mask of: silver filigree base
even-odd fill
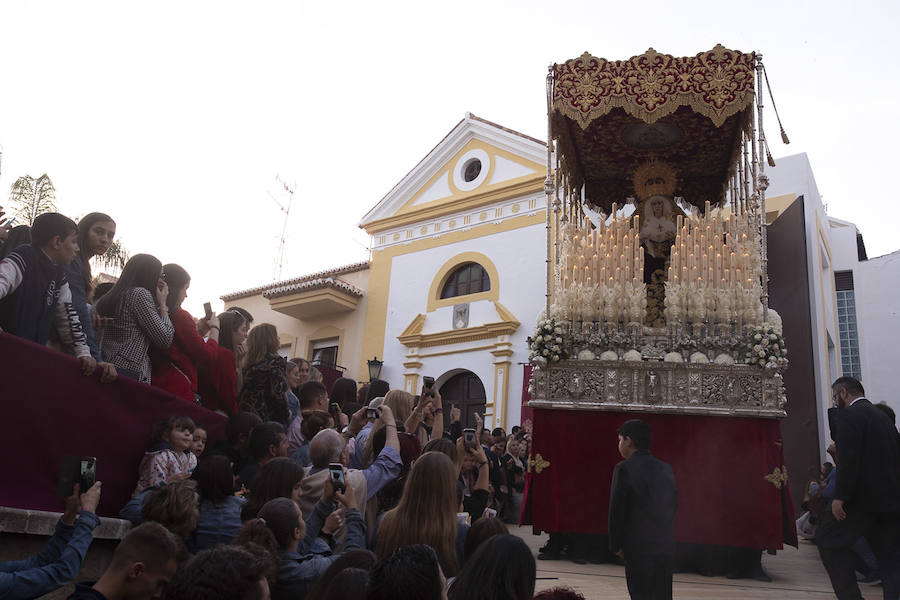
[[[751,417],[782,418],[786,416],[783,380],[779,373],[741,365],[672,363],[652,361],[608,361],[564,360],[553,363],[537,361],[532,372],[530,407],[539,408],[623,411],[653,413],[667,413]]]

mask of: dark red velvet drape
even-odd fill
[[[524,427],[527,421],[533,423],[534,409],[527,404],[531,398],[528,391],[530,379],[533,367],[531,364],[524,365],[522,392],[521,403],[521,411],[519,424]]]
[[[7,334],[0,334],[0,405],[3,417],[0,421],[0,449],[0,506],[57,511],[62,510],[63,501],[56,496],[60,464],[64,455],[97,456],[97,479],[103,482],[99,514],[114,517],[130,497],[136,483],[139,463],[148,445],[152,424],[174,414],[187,415],[208,429],[209,437],[208,447],[224,436],[225,418],[193,403],[172,396],[161,390],[123,377],[111,384],[100,384],[97,376],[87,377],[81,375],[77,361],[69,356]]]
[[[534,409],[533,467],[548,463],[539,473],[533,468],[528,485],[525,518],[541,531],[608,533],[608,507],[613,467],[622,459],[618,453],[616,428],[630,418],[642,418],[653,430],[652,453],[673,467],[679,492],[679,505],[676,520],[676,538],[680,542],[778,549],[784,541],[792,541],[783,528],[787,522],[792,531],[793,515],[786,482],[773,483],[783,466],[780,425],[778,420],[762,419],[590,411]]]
[[[322,382],[329,394],[330,394],[333,386],[337,379],[343,377],[343,370],[322,365],[315,365],[318,370],[322,373]]]

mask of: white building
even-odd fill
[[[884,402],[900,413],[900,398],[894,378],[900,359],[896,341],[900,338],[900,251],[873,258],[867,257],[862,235],[852,223],[830,217],[829,222],[833,248],[841,367],[842,374],[855,376],[863,382],[868,398],[874,402]]]
[[[484,412],[486,426],[505,426],[519,423],[524,366],[528,358],[526,338],[545,302],[546,216],[543,182],[546,176],[546,144],[468,114],[463,120],[361,220],[360,226],[372,235],[372,254],[363,356],[384,356],[383,378],[416,394],[425,375],[434,377],[446,402],[459,404],[469,425],[474,412]]]

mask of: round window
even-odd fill
[[[479,174],[481,173],[482,165],[481,161],[477,158],[472,158],[465,163],[463,170],[463,180],[468,183],[473,181],[478,178]]]

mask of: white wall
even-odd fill
[[[523,364],[529,358],[525,338],[531,334],[538,314],[545,306],[545,225],[535,225],[522,228],[398,256],[392,262],[382,377],[394,387],[403,386],[404,363],[408,349],[396,339],[419,313],[426,314],[429,289],[437,271],[451,258],[465,252],[479,252],[491,259],[499,273],[499,301],[522,323],[510,339],[514,352],[511,360],[509,390],[503,423],[506,427],[519,424],[523,374]],[[419,373],[437,378],[454,369],[467,369],[478,375],[484,385],[488,402],[493,397],[494,357],[486,350],[473,352],[464,352],[424,358]],[[472,303],[470,310],[470,326],[498,320],[487,302]],[[426,332],[451,329],[450,312],[438,310],[427,315]],[[426,348],[420,351],[424,354],[437,351],[460,349],[460,344],[443,348]],[[486,345],[487,341],[465,343],[462,347]]]
[[[830,386],[833,374],[840,371],[839,363],[833,368],[840,358],[834,287],[834,253],[829,231],[829,222],[806,153],[777,158],[777,167],[766,169],[770,180],[770,186],[766,193],[768,198],[791,194],[803,197],[807,251],[808,290],[810,302],[815,386],[818,411],[818,428],[822,459],[828,458],[825,452],[830,435],[827,419],[827,410],[831,404]],[[835,348],[829,357],[828,340],[830,336]],[[769,256],[769,261],[790,259],[791,257]],[[791,340],[787,339],[789,358]],[[788,410],[790,410],[790,398],[788,398]]]
[[[897,368],[900,363],[900,351],[897,344],[900,339],[900,250],[890,254],[860,262],[854,272],[854,280],[863,382],[869,399],[874,402],[885,401],[900,415],[900,394],[897,390]]]

